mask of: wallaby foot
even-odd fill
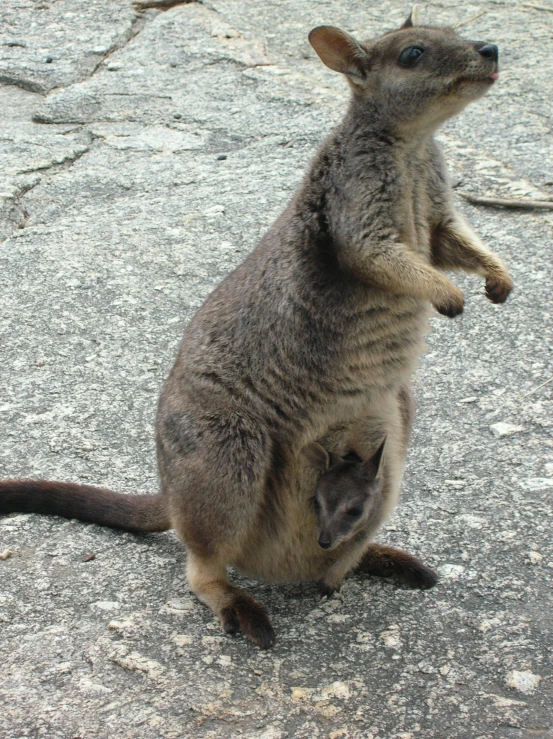
[[[250,596],[236,588],[230,586],[233,592],[230,603],[221,610],[220,617],[222,629],[226,633],[233,634],[240,631],[251,641],[263,650],[274,645],[275,641],[275,634],[269,619],[264,609]]]
[[[384,545],[371,543],[365,552],[357,569],[365,573],[381,577],[393,577],[405,585],[412,588],[428,589],[437,584],[439,578],[435,572],[415,557],[399,549]]]
[[[225,633],[232,634],[240,632],[261,649],[267,649],[275,644],[275,634],[269,619],[263,607],[256,602],[251,596],[229,583],[224,564],[189,553],[187,572],[189,586],[199,600],[209,607],[215,614],[219,616],[222,629]]]

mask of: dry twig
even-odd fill
[[[458,193],[471,204],[495,207],[514,208],[529,210],[536,209],[549,209],[553,210],[553,201],[549,200],[529,200],[507,199],[492,197],[487,197],[475,196],[468,193],[460,192]]]
[[[538,390],[553,382],[553,377],[546,381],[531,390],[519,398],[518,400],[522,400],[531,395]]]
[[[467,25],[471,23],[475,20],[478,19],[487,13],[487,12],[488,11],[484,10],[476,14],[463,21],[460,22],[454,25],[454,28],[457,29]]]
[[[194,0],[134,0],[133,4],[136,8],[141,10],[154,8],[159,9],[168,9],[177,5],[190,3]]]
[[[541,11],[549,12],[553,12],[553,7],[551,7],[540,5],[535,4],[523,3],[523,7],[526,7],[534,9]]]

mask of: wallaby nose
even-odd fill
[[[329,538],[325,536],[321,535],[318,540],[318,543],[321,548],[325,549],[329,549],[331,545],[331,542]]]
[[[494,44],[487,44],[478,49],[478,53],[485,59],[489,59],[497,63],[499,54],[498,46]]]

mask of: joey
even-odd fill
[[[320,547],[325,550],[336,549],[357,536],[364,541],[370,540],[372,532],[377,528],[381,518],[381,499],[383,487],[382,464],[386,442],[385,438],[374,454],[363,460],[354,452],[348,452],[344,457],[328,451],[315,441],[304,449],[304,453],[311,463],[321,474],[312,499],[317,521],[317,540]],[[425,589],[435,586],[438,579],[433,571],[413,556],[392,547],[373,543],[367,547],[359,568],[370,574],[386,577],[392,576],[407,586]],[[341,583],[326,576],[317,582],[322,595],[331,595],[339,589]]]

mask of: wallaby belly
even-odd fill
[[[321,579],[336,560],[343,556],[351,542],[347,542],[330,551],[321,549],[317,540],[317,526],[313,498],[319,475],[303,455],[291,459],[281,478],[280,490],[266,489],[264,504],[239,554],[230,563],[243,574],[270,582],[294,582]],[[376,448],[387,435],[384,477],[386,481],[379,504],[380,518],[372,522],[371,529],[366,532],[367,541],[374,538],[397,504],[403,471],[405,452],[405,421],[402,417],[398,392],[394,391],[365,398],[365,405],[345,422],[330,425],[323,437],[325,446],[342,455],[353,448],[363,456]],[[266,501],[269,495],[275,496],[276,500]]]

